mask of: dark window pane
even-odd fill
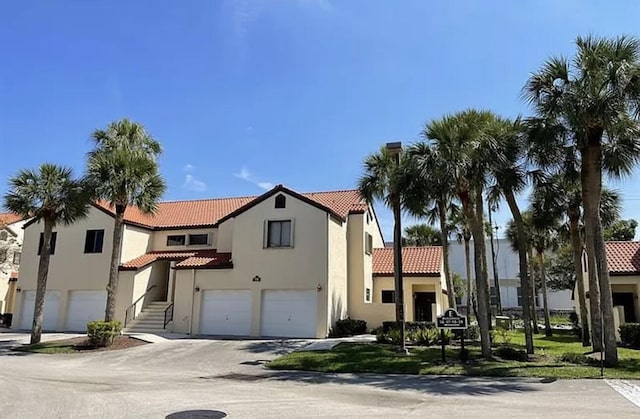
[[[166,245],[169,246],[184,246],[186,241],[186,236],[184,235],[170,235],[168,236],[167,237],[167,241]]]
[[[268,221],[267,242],[267,247],[291,247],[292,237],[292,228],[291,221],[287,220],[287,221]]]
[[[381,294],[381,297],[382,303],[395,303],[395,291],[391,290],[383,290]]]
[[[207,245],[208,243],[208,234],[190,234],[189,237],[189,245]]]
[[[281,195],[276,196],[275,201],[275,208],[280,209],[285,208],[286,206],[286,198],[284,195],[280,194]]]
[[[101,253],[103,248],[104,230],[88,230],[86,234],[84,253]]]
[[[365,299],[365,301],[369,302],[371,299],[371,290],[370,288],[366,288]]]

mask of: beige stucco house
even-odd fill
[[[145,216],[134,208],[127,209],[120,257],[119,282],[116,315],[130,331],[166,331],[199,335],[299,337],[325,337],[336,320],[348,317],[363,319],[373,328],[394,317],[391,249],[386,249],[374,210],[364,202],[355,190],[333,191],[301,194],[280,185],[260,196],[186,201],[162,202],[155,217]],[[75,332],[84,329],[87,321],[103,318],[113,230],[113,212],[105,204],[96,204],[87,218],[71,226],[58,226],[55,231],[45,306],[44,329]],[[405,249],[407,319],[431,319],[446,307],[446,287],[441,277],[442,254],[439,247]],[[30,329],[35,292],[38,251],[42,225],[33,221],[25,226],[23,262],[20,278],[20,290],[14,327]]]
[[[609,268],[611,289],[614,308],[614,318],[616,325],[634,322],[640,322],[640,305],[639,301],[640,291],[640,242],[616,241],[618,242],[606,242],[605,245],[608,268]],[[589,286],[586,263],[586,254],[583,258],[583,274],[586,294],[589,298]],[[579,314],[579,299],[575,297],[576,311]],[[589,305],[587,300],[587,310],[589,310]]]
[[[22,226],[26,223],[20,216],[9,213],[0,213],[0,314],[12,314],[14,309],[14,303],[17,285],[19,268],[22,250],[23,234]]]

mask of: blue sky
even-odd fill
[[[339,1],[335,0],[137,1],[72,1],[0,2],[0,43],[3,59],[0,68],[0,143],[3,157],[0,167],[1,193],[7,190],[7,178],[23,167],[35,167],[45,161],[71,166],[80,174],[91,131],[125,116],[140,122],[164,145],[161,169],[169,185],[165,199],[186,199],[257,194],[279,182],[300,191],[354,188],[365,156],[387,141],[415,142],[425,121],[469,107],[487,108],[506,116],[529,113],[518,93],[529,75],[551,54],[572,55],[575,36],[590,33],[609,36],[624,34],[640,35],[640,2],[636,0],[598,1],[566,0],[488,1]],[[637,175],[613,185],[625,194],[625,217],[640,218]],[[391,238],[392,217],[388,211],[377,209],[387,238]],[[505,207],[495,218],[500,225],[510,218]]]

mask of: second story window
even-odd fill
[[[51,249],[50,254],[53,255],[55,254],[56,243],[57,239],[57,232],[52,232],[52,234],[50,242],[50,247]],[[44,233],[40,233],[40,236],[38,250],[37,254],[40,255],[44,242]]]
[[[395,291],[393,290],[382,290],[381,293],[381,302],[384,303],[395,303]]]
[[[167,240],[166,245],[169,246],[184,246],[186,243],[186,236],[184,235],[169,235],[168,237],[167,235]]]
[[[206,234],[190,234],[189,237],[189,244],[190,246],[199,245],[208,245],[209,243],[209,235],[205,233]]]
[[[367,233],[365,235],[365,253],[369,255],[372,253],[373,245],[373,238],[371,234]]]
[[[104,230],[87,230],[85,240],[84,253],[102,253],[103,245],[104,234]]]
[[[15,265],[19,265],[20,263],[21,256],[21,252],[14,252],[13,257],[13,264]]]
[[[270,248],[287,247],[292,247],[292,224],[291,220],[285,220],[283,221],[268,221],[266,243],[266,247]]]

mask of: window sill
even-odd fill
[[[291,246],[269,246],[262,248],[265,249],[272,250],[285,249],[292,249],[295,247]]]

